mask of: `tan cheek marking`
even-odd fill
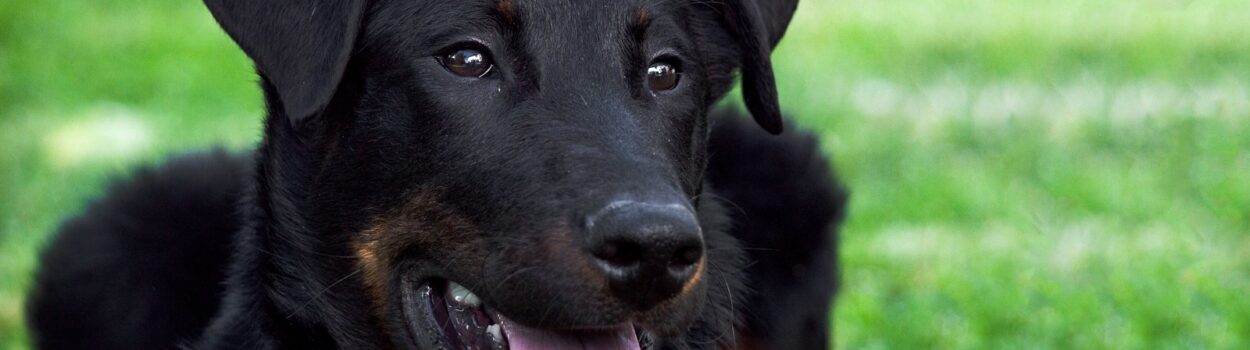
[[[409,195],[407,201],[389,213],[376,217],[370,226],[360,233],[352,243],[352,249],[362,272],[364,285],[374,300],[375,311],[380,317],[384,316],[385,306],[388,300],[388,282],[392,276],[391,268],[400,255],[416,247],[434,256],[448,259],[455,257],[470,257],[458,260],[461,274],[480,274],[482,262],[486,254],[479,232],[466,218],[440,204],[435,190],[421,190]]]

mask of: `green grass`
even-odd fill
[[[817,132],[853,194],[850,215],[842,237],[844,286],[833,316],[839,348],[1250,348],[1250,90],[1250,2],[1190,0],[872,0],[858,1],[802,0],[800,13],[775,56],[783,104],[803,127]],[[0,348],[26,348],[20,310],[38,249],[58,223],[100,192],[106,180],[175,152],[221,144],[244,150],[258,138],[261,102],[248,64],[196,1],[49,0],[0,4]]]

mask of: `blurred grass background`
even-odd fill
[[[1250,4],[1243,0],[803,0],[793,25],[775,56],[783,104],[804,128],[818,132],[853,194],[849,220],[842,237],[844,286],[833,315],[838,348],[1250,348]],[[262,104],[248,63],[197,1],[45,0],[0,2],[0,348],[27,348],[21,307],[39,249],[62,218],[77,212],[113,178],[174,153],[217,145],[246,150],[258,140]]]

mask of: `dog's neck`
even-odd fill
[[[236,239],[238,249],[230,268],[223,314],[218,315],[202,339],[235,339],[248,342],[235,344],[199,344],[198,348],[236,347],[241,344],[246,348],[386,348],[378,341],[386,339],[382,324],[371,311],[372,306],[349,295],[364,295],[352,255],[347,252],[345,242],[326,242],[327,239],[341,239],[310,230],[308,213],[312,212],[305,189],[315,180],[318,163],[315,146],[288,121],[270,89],[266,89],[268,112],[263,140],[256,152],[253,178],[240,208],[241,214],[249,217],[250,226],[242,228]],[[324,319],[350,320],[352,324],[376,324],[380,326],[349,329],[328,329]]]

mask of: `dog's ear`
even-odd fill
[[[772,50],[782,37],[797,7],[798,0],[723,0],[723,19],[736,38],[741,54],[742,94],[747,107],[758,124],[767,131],[773,134],[780,134],[783,128],[780,108],[770,56]]]
[[[364,0],[204,0],[209,10],[226,32],[254,62],[258,71],[276,90],[284,112],[293,124],[298,124],[323,110],[334,94],[350,57],[364,11]]]

